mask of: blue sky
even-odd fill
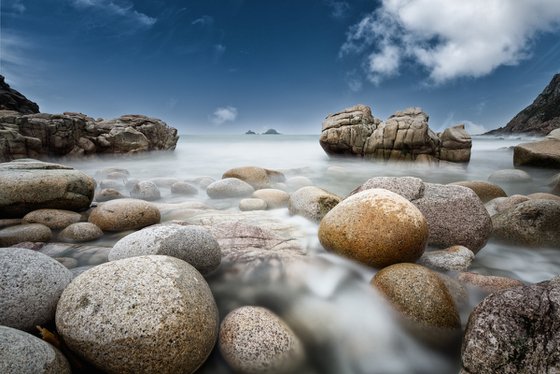
[[[249,129],[263,131],[272,127],[283,133],[319,133],[322,121],[327,114],[358,103],[369,105],[377,117],[384,119],[395,111],[411,106],[421,106],[430,116],[430,126],[437,130],[464,121],[473,132],[501,126],[536,97],[560,68],[560,0],[363,0],[349,1],[327,0],[195,0],[173,1],[151,0],[1,0],[0,71],[11,85],[39,104],[43,112],[79,111],[94,117],[112,118],[127,113],[140,113],[160,118],[184,133],[241,133]]]

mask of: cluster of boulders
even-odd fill
[[[381,297],[395,312],[401,328],[429,344],[454,344],[466,321],[460,317],[469,304],[468,287],[488,296],[471,314],[463,341],[462,368],[467,373],[494,371],[505,366],[532,373],[560,368],[557,352],[558,298],[560,291],[558,278],[537,285],[526,285],[515,279],[469,272],[472,261],[489,239],[506,240],[518,245],[560,248],[560,196],[546,193],[507,196],[499,183],[527,178],[517,171],[497,171],[486,181],[461,181],[447,185],[428,183],[413,177],[373,177],[342,197],[318,187],[306,176],[251,166],[229,169],[217,180],[210,177],[136,179],[125,169],[111,168],[98,171],[94,178],[72,168],[29,159],[0,164],[0,213],[0,297],[2,308],[0,315],[0,372],[23,368],[37,372],[68,372],[90,366],[109,372],[194,372],[202,366],[224,364],[236,372],[299,372],[307,363],[307,355],[322,345],[305,334],[308,322],[282,316],[279,298],[265,308],[251,298],[249,289],[235,288],[236,302],[223,298],[223,289],[235,284],[271,285],[261,291],[271,299],[286,297],[279,284],[290,284],[299,291],[312,289],[327,300],[335,299],[336,288],[328,277],[340,278],[340,285],[349,282],[304,245],[305,234],[294,221],[305,219],[317,228],[319,243],[329,252],[377,270],[370,283],[368,297]],[[309,285],[308,273],[319,270],[322,286]],[[279,219],[281,210],[300,218],[288,221]],[[328,302],[322,299],[317,308],[325,313]],[[44,340],[39,339],[34,326],[42,326]],[[559,176],[553,179],[553,193],[560,183]]]
[[[472,143],[470,135],[466,132],[463,125],[459,125],[446,129],[442,133],[436,133],[428,127],[429,116],[419,108],[409,108],[394,114],[384,122],[373,116],[370,107],[363,105],[356,105],[337,113],[328,115],[323,123],[320,139],[320,144],[328,155],[351,155],[374,159],[385,160],[420,161],[432,161],[469,162]]]

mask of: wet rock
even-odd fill
[[[261,199],[265,201],[267,205],[268,209],[274,209],[287,207],[290,196],[287,192],[281,190],[275,189],[261,189],[256,191],[252,195],[252,197]]]
[[[77,242],[77,243],[90,241],[95,240],[103,236],[103,231],[96,225],[90,222],[78,222],[70,225],[60,232],[58,236],[58,240],[69,242]]]
[[[464,284],[476,287],[484,291],[484,292],[491,293],[515,287],[521,286],[524,284],[521,281],[507,277],[486,275],[469,272],[462,272],[457,275],[457,280]]]
[[[192,181],[195,183],[203,189],[206,190],[208,186],[212,183],[216,181],[214,178],[206,176],[202,177],[196,178]]]
[[[350,196],[333,208],[321,221],[319,228],[319,239],[322,245],[327,249],[370,266],[381,268],[399,262],[414,262],[423,254],[428,237],[428,226],[426,220],[420,211],[411,203],[401,196],[384,189],[369,189]]]
[[[522,195],[515,194],[508,197],[504,197],[496,198],[486,203],[485,207],[487,211],[491,217],[498,213],[502,212],[511,208],[525,201],[529,201],[529,197]]]
[[[375,177],[368,180],[350,193],[353,194],[366,190],[375,188],[379,188],[388,190],[398,194],[410,201],[413,201],[422,197],[424,193],[425,187],[424,183],[420,178],[412,177]]]
[[[40,209],[34,211],[27,214],[23,217],[23,222],[28,223],[39,223],[44,225],[54,230],[59,230],[63,229],[68,226],[81,220],[81,214],[71,211],[59,209]]]
[[[303,346],[299,339],[285,322],[272,312],[262,307],[246,306],[231,311],[221,323],[219,337],[219,345],[222,356],[235,372],[252,373],[290,373],[295,372],[304,359],[304,353]]]
[[[0,248],[0,307],[0,325],[3,325],[26,331],[34,330],[36,326],[48,323],[54,319],[56,306],[62,292],[72,279],[72,275],[69,270],[55,260],[41,253],[27,249],[13,248]]]
[[[226,178],[212,183],[207,187],[206,191],[209,197],[215,199],[237,197],[248,197],[254,192],[254,188],[249,184],[237,178]]]
[[[323,189],[313,186],[306,187],[303,187],[291,194],[288,204],[289,213],[292,215],[299,215],[316,222],[320,221],[327,213],[341,201],[340,197]]]
[[[18,243],[25,242],[47,242],[51,239],[52,233],[48,227],[42,224],[35,223],[31,224],[22,224],[14,226],[10,226],[0,230],[0,246],[11,246]]]
[[[474,253],[464,246],[453,246],[443,250],[429,251],[425,252],[417,262],[419,264],[435,270],[446,271],[464,271],[468,269],[475,257]]]
[[[102,231],[122,231],[138,229],[154,224],[159,223],[161,218],[159,210],[152,204],[143,200],[129,199],[118,199],[104,203],[93,210],[88,220],[98,226]]]
[[[68,257],[60,257],[56,258],[53,258],[60,263],[65,267],[68,269],[71,269],[77,267],[79,263],[77,262],[79,261],[74,258]]]
[[[102,370],[109,372],[152,373],[192,373],[204,362],[214,346],[218,331],[218,311],[213,297],[205,280],[194,268],[184,261],[168,256],[142,256],[120,260],[97,266],[79,275],[65,290],[60,299],[56,313],[57,330],[71,349]]]
[[[275,183],[285,181],[285,176],[280,172],[273,170],[250,166],[245,167],[241,167],[230,169],[223,174],[222,178],[237,178],[251,185],[255,189],[269,188]]]
[[[187,262],[204,275],[214,270],[219,266],[221,259],[221,251],[218,243],[206,228],[194,226],[185,226],[166,224],[146,228],[128,235],[121,239],[114,245],[109,254],[109,260],[113,261],[125,258],[148,255],[163,255],[175,257]]]
[[[242,199],[239,203],[239,209],[242,211],[267,210],[267,202],[259,198],[244,198],[246,199]]]
[[[69,363],[59,350],[50,344],[28,333],[19,330],[4,326],[0,326],[0,372],[8,374],[12,373],[46,374],[71,374],[71,369]]]
[[[102,189],[114,189],[119,190],[123,189],[125,185],[122,180],[106,179],[105,180],[101,180],[99,183],[99,188]]]
[[[198,189],[194,186],[186,182],[182,182],[178,181],[180,182],[176,182],[171,185],[171,191],[173,194],[184,195],[195,195],[198,193]]]
[[[132,198],[149,201],[159,200],[161,197],[160,191],[158,187],[154,182],[150,181],[141,181],[134,186],[130,192]]]
[[[454,162],[466,162],[470,161],[472,142],[471,136],[466,131],[463,124],[462,124],[447,128],[439,135],[440,143],[440,148],[437,156],[440,160]]]
[[[495,184],[483,181],[460,181],[458,182],[451,183],[451,185],[458,185],[463,186],[469,188],[474,191],[484,204],[485,203],[493,199],[500,197],[507,197],[507,195],[503,189],[499,186]]]
[[[95,184],[94,180],[83,172],[61,165],[41,162],[34,160],[20,160],[0,164],[0,190],[2,194],[0,201],[0,218],[21,217],[30,212],[41,208],[64,209],[78,211],[88,209],[94,194]]]
[[[533,193],[528,195],[527,196],[527,197],[534,200],[538,199],[549,200],[560,200],[560,196],[548,193]]]
[[[552,373],[560,371],[560,301],[560,278],[557,277],[551,280],[532,285],[516,287],[491,294],[487,297],[474,309],[469,318],[463,341],[461,360],[464,373]]]
[[[518,144],[514,147],[513,162],[515,166],[532,166],[552,168],[560,168],[560,136],[553,134],[548,136],[543,140],[535,142]],[[559,129],[552,131],[558,133]]]
[[[0,229],[6,227],[18,225],[22,223],[22,220],[20,219],[0,219]]]
[[[550,200],[528,200],[500,213],[496,214],[492,218],[494,229],[492,234],[494,238],[516,245],[533,246],[544,246],[560,248],[560,201]]]
[[[455,329],[460,327],[460,319],[453,299],[444,283],[436,273],[422,266],[408,263],[399,263],[387,267],[379,271],[374,277],[371,282],[392,304],[398,310],[407,318],[421,326],[446,329]]]
[[[490,182],[498,183],[502,182],[515,183],[531,182],[532,180],[531,176],[526,172],[522,170],[514,169],[506,169],[502,170],[499,170],[492,173],[488,178]]]
[[[153,178],[149,179],[149,181],[154,183],[157,187],[162,188],[171,188],[171,186],[180,181],[176,178],[163,177],[159,177],[157,178]]]
[[[116,199],[126,198],[125,197],[121,192],[116,189],[112,188],[104,188],[95,195],[94,200],[98,202],[104,202]]]

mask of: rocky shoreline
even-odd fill
[[[470,265],[489,240],[503,241],[526,247],[560,248],[560,203],[558,175],[552,182],[551,193],[507,196],[500,184],[520,177],[516,171],[497,171],[486,181],[459,181],[448,185],[428,183],[417,177],[372,177],[342,197],[321,188],[302,173],[265,169],[256,166],[227,169],[220,180],[202,176],[185,179],[166,178],[137,180],[126,168],[99,169],[94,177],[63,165],[25,159],[0,164],[0,252],[2,313],[0,319],[1,371],[73,372],[102,370],[108,372],[364,372],[338,366],[337,358],[344,357],[375,372],[392,372],[383,367],[384,347],[368,348],[369,334],[364,330],[351,338],[365,345],[330,346],[342,332],[334,326],[366,326],[373,320],[395,326],[386,345],[397,332],[440,351],[455,346],[464,373],[492,372],[507,367],[519,372],[543,372],[560,370],[558,315],[560,284],[558,278],[536,284],[525,284],[513,278],[473,272]],[[378,311],[378,315],[345,320],[341,309],[351,298]],[[309,245],[299,219],[316,227],[316,244]],[[174,202],[163,201],[161,196],[174,196]],[[349,271],[339,263],[361,270]]]

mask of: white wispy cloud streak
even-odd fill
[[[365,64],[369,79],[374,83],[378,83],[387,78],[398,74],[405,63],[419,64],[428,71],[430,82],[439,84],[461,77],[479,77],[489,74],[501,65],[515,65],[531,56],[531,48],[538,33],[556,31],[560,25],[560,7],[557,0],[383,0],[381,7],[351,27],[347,33],[347,38],[340,50],[340,56],[367,53]]]
[[[238,112],[237,108],[230,106],[224,107],[218,107],[213,113],[212,118],[212,122],[217,125],[220,125],[226,122],[232,122],[237,118]]]
[[[140,25],[148,27],[152,26],[157,22],[157,18],[151,17],[134,9],[133,4],[127,1],[121,2],[117,2],[110,0],[71,0],[73,5],[78,8],[95,8],[107,12],[108,14],[120,16],[134,21]]]
[[[344,1],[329,0],[325,0],[326,4],[331,8],[331,15],[333,18],[340,19],[345,18],[350,10],[350,6],[348,2]]]

